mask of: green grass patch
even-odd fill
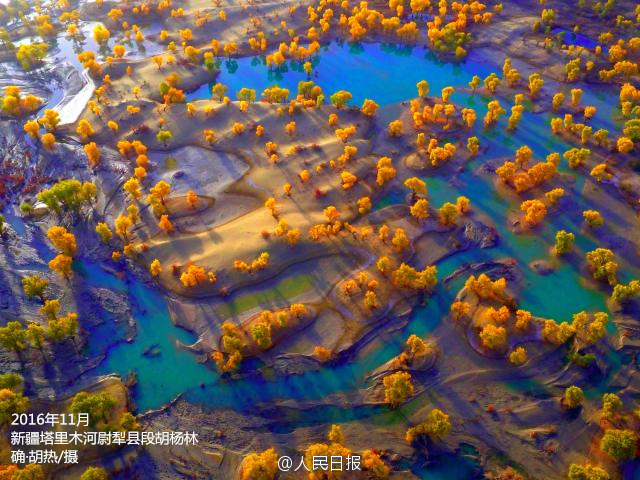
[[[229,318],[237,315],[262,305],[268,305],[280,300],[292,298],[314,288],[313,276],[308,275],[298,275],[284,279],[272,288],[248,294],[241,295],[219,306],[216,310],[219,315],[224,318]]]

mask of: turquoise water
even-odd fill
[[[393,333],[380,335],[355,361],[293,376],[261,375],[232,380],[197,362],[193,353],[175,347],[176,340],[186,343],[195,342],[194,336],[172,325],[161,293],[127,273],[122,281],[93,263],[84,262],[74,267],[90,286],[114,289],[128,296],[137,325],[137,335],[131,343],[121,343],[111,348],[106,359],[97,369],[97,373],[118,373],[124,377],[131,371],[136,371],[138,383],[134,396],[139,411],[158,408],[182,392],[188,400],[213,408],[228,407],[247,412],[272,407],[274,401],[288,399],[303,401],[324,399],[329,395],[366,387],[365,378],[369,372],[402,351],[407,336],[412,333],[425,337],[439,324],[464,281],[461,277],[445,286],[441,281],[428,304],[415,309],[406,327]],[[439,278],[443,279],[465,263],[516,257],[524,277],[520,306],[544,317],[567,320],[578,310],[606,310],[604,293],[581,286],[579,266],[563,261],[551,275],[540,276],[527,267],[532,260],[547,259],[557,230],[566,229],[576,233],[578,251],[593,250],[595,242],[580,232],[582,204],[549,218],[541,228],[531,233],[516,235],[510,231],[507,217],[515,209],[496,193],[490,174],[474,175],[476,170],[490,159],[513,156],[516,149],[525,143],[533,149],[535,159],[540,160],[553,151],[562,152],[574,146],[549,133],[549,120],[552,114],[525,112],[520,129],[507,133],[504,118],[493,131],[481,135],[481,146],[488,148],[455,177],[454,187],[442,178],[426,176],[431,204],[436,207],[461,195],[468,195],[474,208],[495,220],[501,243],[495,248],[460,252],[438,263]],[[360,105],[366,97],[384,105],[415,98],[417,81],[427,78],[435,95],[446,85],[465,86],[474,73],[484,77],[492,71],[500,72],[500,65],[493,65],[479,53],[472,53],[467,62],[457,65],[440,62],[424,49],[377,44],[358,45],[331,43],[314,60],[313,80],[323,87],[327,96],[341,88],[353,92],[352,105]],[[218,81],[227,85],[232,96],[242,87],[255,88],[259,93],[266,87],[277,83],[296,93],[298,81],[308,79],[299,63],[289,63],[282,71],[268,71],[262,58],[244,58],[222,63]],[[294,412],[287,410],[273,430],[289,430],[298,426],[370,418],[374,421],[393,421],[403,418],[404,407],[390,414],[386,408],[323,406]],[[619,128],[620,122],[615,117],[616,97],[603,92],[586,91],[581,104],[598,106],[598,116],[591,122],[595,128]],[[415,473],[425,479],[470,478],[475,465],[447,457],[437,464],[417,469]],[[463,105],[477,107],[479,120],[484,113],[488,98],[457,91],[453,99]],[[108,320],[94,333],[91,342],[110,341],[122,332]],[[566,195],[579,202],[584,173],[573,173],[576,181]],[[380,201],[378,207],[404,202],[402,195],[392,193]],[[210,84],[188,95],[190,100],[210,97]],[[521,389],[533,383],[524,380],[513,387]],[[508,100],[500,99],[504,107],[510,107]]]
[[[595,40],[579,32],[574,32],[571,30],[559,27],[551,29],[551,35],[555,37],[559,33],[564,33],[563,39],[563,43],[567,45],[574,45],[584,47],[590,49],[594,49],[599,43]]]
[[[17,235],[23,237],[26,233],[26,226],[22,217],[16,215],[14,211],[13,206],[9,205],[2,210],[0,210],[0,214],[1,214],[5,217],[5,221],[13,228]]]
[[[158,291],[145,285],[137,279],[128,274],[122,280],[101,268],[98,264],[82,261],[75,264],[73,269],[89,285],[95,288],[106,288],[127,295],[129,304],[136,322],[136,339],[130,343],[120,343],[109,349],[107,357],[94,373],[101,374],[118,373],[124,378],[131,372],[136,372],[138,383],[134,393],[139,412],[155,408],[171,400],[184,391],[201,383],[217,378],[217,373],[203,365],[196,362],[196,357],[191,353],[176,347],[176,340],[188,345],[196,340],[195,336],[171,323],[165,300]],[[104,323],[93,333],[90,343],[90,350],[99,351],[121,336],[125,325],[117,325],[107,316]],[[154,355],[144,354],[148,351],[154,351]]]
[[[457,455],[447,454],[438,456],[436,460],[419,467],[412,469],[412,473],[422,479],[435,480],[470,479],[473,478],[484,478],[476,462],[464,457]]]
[[[467,166],[466,170],[457,176],[454,187],[440,177],[423,177],[427,184],[431,204],[437,207],[448,201],[453,203],[458,195],[464,195],[470,198],[472,207],[488,215],[493,219],[500,238],[498,247],[473,253],[473,261],[496,259],[508,256],[518,259],[521,272],[524,276],[523,290],[520,297],[520,306],[540,316],[562,320],[569,320],[572,314],[581,310],[606,310],[606,300],[603,294],[582,287],[580,283],[581,273],[578,266],[561,260],[557,269],[549,275],[541,276],[529,268],[528,264],[535,260],[550,259],[549,249],[555,242],[555,235],[558,230],[564,229],[576,233],[576,248],[584,252],[596,248],[597,244],[591,239],[580,234],[580,227],[582,223],[582,208],[562,212],[562,214],[549,216],[541,226],[530,233],[514,234],[508,226],[508,215],[513,212],[514,207],[508,204],[496,191],[491,180],[491,176],[473,174],[474,170],[487,160],[504,155],[513,155],[513,150],[502,146],[499,134],[496,142],[493,138],[489,153],[481,155]],[[579,198],[580,192],[575,190],[567,191],[565,195],[574,198]],[[557,296],[559,291],[564,293],[562,302],[553,301]],[[544,156],[551,151],[544,148]],[[540,149],[531,145],[535,152]],[[544,158],[541,154],[537,158]]]
[[[424,79],[428,80],[433,94],[438,95],[442,88],[449,85],[466,85],[470,79],[469,71],[484,77],[491,73],[492,67],[485,59],[473,53],[463,64],[453,64],[440,61],[429,51],[422,47],[398,46],[386,44],[355,44],[344,42],[333,42],[321,48],[320,54],[315,56],[312,62],[314,68],[311,77],[307,76],[300,62],[287,62],[278,70],[269,70],[263,57],[248,57],[221,62],[219,75],[216,81],[229,86],[228,95],[234,99],[237,91],[244,87],[256,89],[258,96],[267,87],[277,84],[290,90],[290,99],[296,95],[299,82],[311,79],[323,88],[327,101],[330,95],[339,90],[348,90],[354,96],[349,105],[360,106],[367,97],[382,105],[403,101],[417,96],[416,83]],[[211,97],[211,83],[187,94],[187,101]]]
[[[232,406],[243,409],[279,398],[318,399],[330,394],[360,387],[367,372],[399,353],[408,332],[425,335],[437,325],[461,284],[461,280],[445,289],[441,284],[427,306],[416,309],[408,328],[385,339],[384,344],[356,362],[292,377],[260,378],[228,380],[197,363],[190,353],[177,350],[166,340],[160,357],[147,358],[140,355],[147,347],[160,342],[165,335],[176,336],[179,330],[171,325],[163,308],[159,307],[159,295],[145,287],[132,286],[131,290],[151,298],[146,310],[136,319],[143,325],[134,343],[117,346],[100,370],[126,372],[138,366],[139,387],[136,399],[141,410],[158,407],[183,390],[189,399],[213,406]],[[498,248],[454,255],[439,264],[439,277],[443,278],[464,263],[514,256],[518,259],[525,279],[520,305],[535,314],[566,321],[576,310],[605,310],[605,295],[584,288],[580,285],[578,268],[564,262],[552,275],[541,277],[526,266],[532,260],[546,258],[557,229],[566,228],[577,233],[579,249],[591,249],[595,244],[577,232],[582,218],[566,215],[555,217],[534,234],[514,235],[507,227],[506,220],[510,207],[497,195],[488,175],[476,176],[472,172],[490,158],[511,157],[519,146],[527,144],[533,149],[535,158],[541,159],[553,151],[563,151],[572,146],[549,134],[549,113],[537,114],[526,112],[520,129],[515,132],[505,132],[504,122],[483,137],[483,144],[490,143],[489,152],[479,156],[458,176],[455,189],[440,178],[427,178],[431,201],[435,205],[454,200],[459,193],[469,196],[473,206],[493,218],[501,238]],[[483,60],[479,53],[460,65],[443,64],[421,48],[397,48],[384,45],[354,45],[333,43],[326,47],[315,60],[316,81],[329,92],[343,88],[354,92],[353,104],[358,106],[364,98],[372,98],[382,104],[415,97],[415,83],[425,77],[435,93],[448,84],[465,85],[474,73],[483,76],[500,68]],[[276,82],[294,90],[298,81],[307,77],[298,68],[300,64],[289,64],[288,71],[270,72],[258,58],[245,58],[223,64],[219,81],[228,85],[231,92],[247,87],[261,89]],[[597,102],[599,110],[598,121],[608,124],[613,103],[608,95],[586,94],[582,104]],[[172,355],[180,355],[181,374],[176,382],[166,383],[164,375],[159,378],[154,373],[175,362]],[[460,92],[457,100],[481,109],[489,99]],[[208,85],[190,97],[209,96]],[[552,300],[562,291],[562,302]],[[154,326],[148,332],[146,325]]]

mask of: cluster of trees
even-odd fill
[[[485,11],[486,5],[480,2],[475,2],[471,4],[452,4],[451,7],[454,12],[454,16],[451,21],[444,23],[444,19],[447,12],[447,5],[441,1],[439,11],[440,16],[434,16],[433,21],[427,22],[427,36],[432,45],[436,50],[455,53],[456,58],[464,58],[467,53],[464,47],[471,39],[471,33],[465,30],[470,26],[467,19],[471,19],[474,23],[481,23],[485,24],[489,23],[494,13]],[[496,11],[500,11],[501,7],[496,7]]]
[[[194,288],[207,281],[212,284],[216,282],[217,280],[215,273],[211,271],[206,272],[205,268],[190,262],[180,276],[180,280],[184,287],[189,288]]]
[[[107,393],[103,392],[99,393],[91,393],[83,391],[76,394],[72,399],[68,408],[69,412],[74,414],[83,413],[88,414],[90,427],[95,427],[108,424],[116,403],[112,397]]]
[[[602,398],[602,408],[601,412],[604,431],[599,443],[601,451],[614,461],[619,462],[631,460],[637,457],[637,448],[638,436],[635,430],[626,426],[629,422],[623,411],[623,403],[619,396],[613,393],[605,393]],[[608,480],[610,475],[603,468],[588,464],[583,465],[573,464],[569,467],[568,478],[574,480],[589,479]],[[573,409],[580,407],[584,399],[584,393],[580,387],[573,385],[566,389],[561,400],[563,407]],[[632,423],[638,421],[633,419]]]
[[[500,278],[494,281],[487,275],[483,273],[477,277],[473,275],[470,276],[465,283],[465,287],[475,293],[480,299],[491,299],[502,300],[504,297],[507,285],[505,278]]]
[[[391,272],[391,280],[393,285],[397,288],[402,288],[421,291],[425,291],[434,288],[437,283],[437,266],[427,266],[421,272],[405,263],[401,263],[398,268]],[[388,257],[381,257],[377,263],[378,269],[382,268],[386,269],[385,261],[383,259]]]
[[[441,126],[443,131],[449,130],[456,121],[456,105],[448,101],[455,89],[449,86],[442,89],[441,93],[442,103],[432,100],[424,100],[429,91],[429,84],[424,79],[416,84],[418,91],[419,97],[410,101],[413,126],[418,130],[422,129],[428,124]],[[436,167],[450,160],[455,155],[457,148],[455,144],[448,142],[439,147],[437,138],[431,138],[427,144],[425,132],[419,132],[417,135],[416,144],[419,149],[426,149],[431,165]],[[460,113],[460,118],[463,124],[471,130],[477,118],[475,110],[471,108],[461,108]],[[399,136],[403,134],[402,122],[398,120],[388,124],[391,136]],[[469,149],[472,154],[477,153],[477,138],[473,136],[474,140],[469,141]]]
[[[92,182],[81,182],[76,179],[66,179],[58,182],[53,185],[48,189],[41,190],[37,195],[37,199],[48,207],[49,210],[59,215],[70,212],[75,214],[79,212],[83,205],[91,205],[97,196],[97,186]]]
[[[517,150],[514,162],[508,161],[496,169],[496,173],[502,181],[510,185],[519,193],[525,192],[546,182],[555,177],[560,159],[559,153],[553,153],[548,155],[545,162],[539,162],[530,167],[528,166],[534,152],[526,145],[521,147]]]
[[[357,275],[355,279],[349,279],[343,282],[340,287],[340,291],[345,297],[345,301],[350,302],[352,301],[353,296],[361,292],[363,293],[363,306],[368,310],[374,310],[380,307],[380,304],[376,290],[378,290],[379,284],[378,280],[374,279],[370,279],[366,271],[362,271]]]
[[[428,38],[436,49],[453,52],[458,58],[466,55],[464,45],[470,40],[466,22],[487,23],[493,14],[484,10],[484,4],[470,4],[440,5],[440,15],[428,24]],[[404,3],[392,0],[389,5],[396,17],[386,18],[364,5],[355,8],[349,18],[342,13],[339,23],[347,28],[353,38],[362,38],[370,29],[391,32],[404,39],[414,39],[418,30],[412,21],[401,25]],[[515,162],[507,162],[495,172],[520,193],[550,180],[556,174],[559,154],[530,167],[531,150],[517,152]],[[381,257],[378,262],[380,273],[389,275],[395,287],[422,290],[432,288],[437,283],[435,266],[420,271],[402,262],[394,271],[389,257]],[[216,352],[214,358],[224,371],[236,368],[241,360],[244,333],[225,323],[222,340],[224,353]],[[245,457],[242,468],[242,478],[273,478],[277,473],[277,453],[272,449]],[[479,334],[488,349],[506,344],[506,330],[503,325],[512,315],[504,306],[489,312],[492,320]],[[385,398],[390,405],[398,406],[414,393],[411,377],[407,372],[398,372],[384,378]],[[407,439],[411,442],[421,435],[438,438],[446,434],[451,426],[447,415],[437,409],[430,412],[427,421],[407,431]],[[263,349],[271,347],[271,325],[282,326],[287,319],[279,312],[263,312],[258,321],[252,323],[249,333],[254,342]],[[449,87],[442,92],[443,103],[414,109],[414,122],[449,122],[456,108],[447,102],[453,90]],[[280,66],[286,58],[306,59],[317,51],[313,25],[309,37],[313,39],[308,49],[298,45],[297,37],[288,44],[282,43],[274,54],[267,56],[268,65]],[[482,298],[501,298],[506,286],[503,279],[495,282],[481,276],[467,282],[467,286]],[[427,144],[423,134],[416,143],[425,147],[433,166],[437,166],[453,157],[457,147],[449,142],[441,147],[434,138]],[[308,235],[313,239],[327,237],[352,227],[340,221],[335,208],[327,213],[329,223],[312,227]],[[367,308],[377,308],[374,280],[351,279],[343,284],[345,295],[366,288],[364,302]],[[179,278],[185,287],[194,287],[208,280],[215,281],[215,275],[191,263]],[[138,155],[140,162],[124,190],[137,202],[146,172],[146,152]],[[410,182],[413,193],[411,215],[418,220],[427,219],[429,203],[418,182]],[[456,217],[468,210],[469,201],[461,196],[456,204],[446,202],[439,211],[439,219],[444,225],[454,223]],[[192,38],[190,29],[180,31],[185,56],[192,62],[210,63],[212,57],[187,44]],[[50,234],[51,242],[64,254],[70,257],[75,253],[75,240],[69,232],[57,231]],[[310,6],[309,19],[325,33],[334,16],[323,3],[316,8]],[[528,223],[538,223],[547,211],[542,200],[529,200],[522,205]],[[126,242],[138,212],[136,206],[116,221],[116,232]],[[378,186],[382,186],[396,176],[391,160],[385,157],[379,161],[376,169]],[[156,213],[165,211],[164,199],[170,190],[161,185],[152,188],[147,200]],[[264,253],[249,263],[238,259],[233,264],[237,270],[254,272],[268,265],[268,252]],[[161,89],[166,105],[184,102],[184,93],[168,80]],[[307,85],[297,91],[310,105],[323,103],[324,95],[315,85]],[[261,98],[273,103],[286,102],[290,92],[277,86],[264,89]],[[496,99],[489,103],[484,122],[489,128],[506,112]],[[563,231],[558,233],[555,252],[562,254],[571,251],[574,235]],[[411,242],[399,227],[390,240],[391,246],[400,253],[406,250]],[[281,218],[275,230],[292,243],[297,242],[300,234]],[[588,262],[601,278],[610,278],[611,267],[608,261],[595,257]],[[505,61],[503,79],[511,89],[521,80],[520,72]],[[407,357],[423,354],[427,348],[425,342],[414,336],[407,341]],[[589,154],[587,149],[574,149],[564,154],[572,166],[581,165]],[[336,108],[344,108],[353,96],[347,91],[338,91],[329,98]],[[515,128],[522,118],[521,96],[513,107],[507,128]],[[243,111],[256,99],[256,92],[245,88],[237,96]],[[538,74],[529,77],[529,90],[532,98],[537,96],[544,83]],[[97,164],[101,153],[93,141],[84,146],[90,163]],[[502,80],[493,74],[484,80],[485,89],[493,96]],[[353,174],[344,170],[340,176],[345,190],[352,188],[359,179]],[[509,359],[515,364],[526,362],[526,353],[521,346],[510,352]],[[579,132],[583,140],[592,134],[587,126],[578,127],[565,117],[564,126]],[[546,336],[555,340],[567,336],[564,328],[549,325]],[[97,42],[103,43],[110,38],[110,32],[100,24],[93,32]],[[91,125],[85,120],[78,125],[78,134],[88,140],[94,133]],[[369,451],[366,462],[384,471],[385,465],[375,451]],[[463,109],[460,116],[470,129],[477,118],[474,110]],[[113,232],[102,222],[95,228],[105,243],[109,243]],[[599,335],[602,318],[584,324],[588,335]],[[360,110],[366,116],[374,116],[379,105],[367,99]],[[355,131],[355,126],[336,129],[336,135],[345,143]],[[400,120],[389,123],[389,132],[393,137],[405,134]],[[259,31],[251,46],[263,52],[266,48],[266,37]],[[329,451],[344,452],[339,446],[317,444],[309,448],[314,452]],[[157,140],[165,145],[173,137],[170,130],[163,128],[156,133]],[[213,90],[214,98],[229,103],[225,87],[219,84]],[[158,223],[167,233],[173,230],[169,217],[163,212]],[[358,209],[365,213],[371,209],[371,198],[364,197],[358,201]],[[468,304],[459,301],[453,310],[461,317],[468,313]],[[155,258],[149,266],[152,276],[158,276],[162,270],[160,262]],[[39,137],[39,124],[27,123],[24,129],[34,137]],[[265,146],[268,154],[277,161],[277,145],[269,141]],[[473,155],[478,151],[477,137],[470,137],[467,148]],[[410,2],[413,12],[429,7],[427,2]],[[290,137],[296,134],[296,122],[288,122],[285,128]],[[227,56],[233,55],[238,48],[229,43],[222,49]],[[352,156],[345,145],[345,154],[338,159],[342,167]],[[517,312],[515,322],[527,323],[531,316]],[[95,58],[87,54],[83,58],[90,69],[95,69]],[[114,46],[113,51],[116,58],[124,56],[124,46]],[[619,288],[619,298],[633,294],[635,285],[629,284],[629,293]],[[420,96],[427,96],[428,86],[421,82],[418,86]],[[627,141],[618,141],[619,151],[631,151]],[[203,136],[208,143],[215,141],[215,132],[210,131]],[[592,176],[602,179],[608,173],[600,168]],[[219,55],[220,44],[212,42],[212,54]],[[386,243],[389,233],[380,228],[380,239]],[[543,15],[544,23],[550,23],[554,16],[548,12]],[[445,23],[448,7],[453,10],[452,21]],[[244,125],[240,124],[232,128],[238,135],[244,131]],[[274,199],[268,207],[276,218],[277,212]],[[306,170],[299,175],[303,183],[310,179]],[[584,109],[584,116],[589,119],[596,111]],[[109,14],[119,19],[123,14],[115,9]],[[195,114],[195,106],[187,104],[187,113]],[[156,64],[160,70],[165,62],[159,56]],[[558,193],[547,196],[550,201],[557,201]],[[183,15],[178,8],[171,16],[179,17]],[[574,317],[574,335],[578,334],[577,322]],[[116,132],[119,126],[112,121],[111,129]],[[629,136],[633,133],[634,125],[629,123]]]
[[[119,430],[123,431],[140,430],[141,427],[137,421],[134,415],[126,411],[115,417],[116,409],[116,402],[110,394],[106,392],[91,393],[86,391],[82,391],[74,395],[68,407],[68,412],[73,414],[84,413],[88,414],[90,428],[97,428],[105,430]]]
[[[523,334],[529,332],[532,319],[532,314],[526,310],[518,309],[512,314],[511,306],[507,308],[505,294],[506,282],[502,278],[493,283],[487,275],[483,274],[478,278],[471,276],[466,283],[466,288],[476,294],[481,301],[497,301],[501,306],[497,308],[490,306],[482,307],[480,315],[474,315],[481,345],[489,350],[504,351],[508,345],[509,332],[513,331],[517,334]],[[589,355],[581,355],[577,353],[580,349],[594,344],[606,335],[606,328],[608,321],[608,314],[604,312],[596,312],[592,314],[582,311],[575,314],[570,322],[558,322],[554,320],[544,320],[542,324],[541,337],[547,342],[557,345],[566,343],[573,339],[573,346],[574,352],[568,356],[577,363],[586,365],[590,360]],[[471,303],[461,300],[456,300],[451,305],[451,314],[454,320],[458,321],[464,318],[468,318],[471,312]],[[515,365],[523,365],[527,360],[527,353],[524,347],[518,345],[508,353],[508,360]],[[570,403],[568,399],[563,402]]]
[[[51,109],[45,109],[42,117],[35,120],[30,120],[26,121],[23,127],[24,131],[34,139],[40,139],[46,150],[52,150],[56,140],[54,133],[55,130],[60,121],[58,112]],[[41,134],[40,130],[43,126],[48,132]]]
[[[4,87],[4,96],[0,98],[2,102],[2,110],[8,114],[13,116],[18,117],[34,112],[42,105],[42,99],[30,94],[23,96],[20,87],[11,85],[8,86]]]
[[[525,334],[529,332],[532,318],[531,312],[521,309],[513,309],[505,304],[510,300],[505,296],[506,282],[503,278],[492,281],[485,273],[477,277],[471,275],[465,284],[465,288],[476,295],[481,302],[497,302],[499,307],[481,305],[480,315],[474,314],[476,328],[481,345],[486,349],[500,352],[506,350],[508,346],[508,338],[510,331],[520,334]],[[458,321],[471,317],[471,303],[463,300],[456,300],[451,305],[450,309],[453,320]],[[517,366],[524,364],[528,358],[526,349],[521,346],[516,346],[507,355],[509,362]]]
[[[609,131],[603,128],[593,131],[593,127],[584,123],[575,123],[573,113],[565,113],[563,117],[553,117],[550,122],[551,129],[554,134],[559,134],[563,132],[568,135],[578,136],[582,145],[586,145],[590,143],[609,149],[610,145],[609,138]],[[634,141],[638,140],[637,120],[631,119],[626,122],[621,136],[616,139],[615,146],[618,152],[627,153],[635,149]],[[570,149],[564,155],[572,169],[582,165],[591,152],[587,147]],[[586,122],[595,115],[597,111],[596,107],[590,105],[579,107],[582,90],[574,87],[571,91],[571,106],[576,110],[581,107],[583,116]],[[626,117],[630,114],[634,103],[627,98],[633,98],[634,91],[625,85],[621,89],[621,106],[624,115],[626,110]],[[566,97],[561,91],[552,96],[552,109],[557,112],[564,103]]]
[[[605,469],[587,464],[583,465],[571,464],[568,473],[568,480],[609,480],[609,476]]]
[[[4,465],[0,466],[0,478],[10,480],[46,480],[47,476],[43,467],[38,464],[27,464],[21,470],[16,464],[12,464],[8,465]]]
[[[239,327],[231,322],[227,321],[223,323],[221,330],[222,334],[221,339],[222,351],[217,351],[212,354],[212,358],[221,372],[229,372],[237,369],[240,365],[243,358],[242,351],[245,345],[243,339],[243,334]]]
[[[257,258],[248,263],[240,259],[236,259],[234,262],[234,268],[242,272],[254,273],[264,269],[268,266],[270,256],[268,252],[262,252]]]
[[[299,229],[295,228],[290,228],[288,224],[284,219],[280,219],[277,225],[274,230],[274,235],[279,238],[284,238],[290,246],[295,246],[299,242],[301,237],[301,233]],[[287,188],[288,183],[285,187],[285,195],[287,191],[290,193],[290,188]],[[310,233],[311,236],[311,230]]]
[[[595,343],[605,336],[606,332],[605,328],[608,322],[608,315],[603,312],[597,312],[590,316],[587,312],[582,311],[574,314],[571,322],[565,322],[559,323],[554,320],[545,320],[543,324],[542,332],[542,338],[546,341],[553,344],[560,345],[566,343],[574,337],[577,346],[591,345]]]
[[[29,400],[23,393],[24,382],[21,375],[14,373],[0,374],[0,428],[4,428],[11,420],[13,414],[21,414],[26,412],[29,408],[30,404]]]
[[[639,296],[640,296],[640,280],[632,280],[627,284],[618,283],[614,287],[611,297],[613,300],[619,303],[624,303],[629,301]]]
[[[8,322],[6,326],[0,328],[0,346],[18,353],[29,347],[42,350],[47,341],[55,343],[62,342],[69,338],[73,339],[77,333],[79,328],[78,315],[74,312],[70,312],[65,315],[60,315],[61,306],[58,299],[46,299],[45,292],[49,282],[38,275],[32,275],[22,279],[23,289],[28,298],[39,298],[43,305],[40,310],[47,322],[46,328],[36,322],[29,322],[25,328],[22,323],[16,321]]]
[[[288,309],[284,309],[273,312],[269,310],[261,312],[257,319],[251,321],[248,329],[252,339],[262,350],[266,350],[272,347],[272,328],[278,328],[282,329],[288,326],[291,318],[297,320],[305,316],[309,313],[307,308],[302,304],[292,304]]]
[[[305,464],[311,472],[310,477],[322,476],[326,475],[321,466],[314,464],[313,458],[325,456],[328,458],[340,456],[344,460],[352,451],[343,445],[344,440],[344,436],[340,427],[336,425],[332,425],[328,435],[329,444],[321,443],[312,444],[305,450],[304,459]]]
[[[138,251],[146,248],[144,244],[136,245],[132,242],[131,231],[140,218],[140,209],[139,202],[142,197],[143,182],[146,176],[149,163],[147,152],[147,146],[139,140],[121,140],[117,142],[117,150],[126,159],[135,159],[136,165],[133,169],[133,175],[122,184],[123,191],[130,197],[131,202],[126,208],[126,213],[119,214],[114,221],[114,226],[115,234],[121,238],[123,244],[122,251],[116,249],[112,253],[112,258],[116,261],[120,259],[123,253],[128,256],[133,257]],[[171,192],[171,185],[164,180],[160,180],[154,185],[149,187],[145,200],[158,220],[158,227],[168,235],[176,229],[168,216],[165,200]],[[211,283],[215,282],[215,273],[206,271],[194,265],[188,265],[186,271],[182,273],[180,279],[184,286],[191,287],[199,284],[208,279]],[[104,244],[109,245],[114,235],[114,231],[104,222],[97,222],[95,230]],[[194,191],[188,191],[186,197],[186,202],[192,208],[196,208],[198,201],[198,196]],[[161,273],[162,267],[158,260],[154,259],[149,266],[150,273],[155,277]]]

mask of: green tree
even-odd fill
[[[626,284],[617,284],[614,288],[612,294],[612,299],[619,303],[623,303],[628,301],[640,295],[640,280],[633,280]]]
[[[589,268],[591,271],[593,278],[597,280],[607,280],[611,286],[617,283],[616,277],[618,268],[618,264],[615,260],[614,254],[611,250],[603,248],[596,248],[595,250],[588,252],[586,256]]]
[[[13,414],[15,413],[19,414],[24,413],[29,409],[29,399],[20,393],[10,389],[5,388],[0,390],[0,427],[4,426],[5,424],[9,422]]]
[[[602,399],[602,412],[604,417],[608,419],[612,419],[615,415],[621,411],[623,407],[622,401],[619,396],[613,393],[604,393]]]
[[[133,414],[129,412],[124,412],[120,420],[120,429],[125,431],[140,430],[141,428],[140,424],[138,423],[136,418]]]
[[[609,476],[607,472],[601,468],[589,465],[585,465],[571,464],[569,468],[568,477],[569,480],[609,480]]]
[[[635,119],[630,119],[626,121],[624,126],[623,135],[628,138],[635,142],[640,141],[640,119],[634,118]]]
[[[256,89],[242,88],[236,94],[238,100],[250,102],[252,102],[256,100]]]
[[[411,443],[421,436],[426,436],[433,440],[441,439],[447,435],[451,428],[451,423],[448,415],[439,409],[433,409],[428,414],[425,422],[413,427],[409,428],[406,433],[406,440]]]
[[[98,467],[88,467],[81,476],[79,480],[108,480],[108,474],[104,468]]]
[[[11,321],[4,327],[0,327],[0,346],[6,349],[15,351],[16,353],[19,352],[27,347],[26,340],[26,332],[20,322],[16,321]]]
[[[73,398],[69,408],[69,412],[74,414],[85,413],[89,414],[89,423],[91,427],[95,427],[100,421],[107,422],[114,406],[116,405],[115,401],[106,393],[91,394],[84,391],[76,394]]]
[[[26,216],[28,217],[29,216],[33,213],[34,209],[33,205],[29,202],[25,201],[20,204],[19,208],[21,213]]]
[[[73,338],[77,333],[79,326],[77,314],[72,312],[63,317],[49,320],[47,327],[47,337],[53,342],[61,342],[69,338]]]
[[[342,108],[352,98],[352,94],[349,92],[344,90],[340,90],[331,95],[330,98],[331,103],[338,109]]]
[[[568,232],[564,230],[561,230],[556,233],[556,237],[555,252],[560,255],[571,252],[574,246],[575,236],[573,233]]]
[[[264,350],[270,348],[272,344],[271,329],[271,325],[266,321],[258,321],[252,326],[251,331],[251,335],[254,341],[258,346]]]
[[[579,387],[572,385],[566,389],[563,398],[563,405],[568,408],[572,409],[576,408],[581,405],[584,398],[583,390]]]
[[[43,304],[45,301],[44,292],[48,285],[48,280],[44,279],[39,275],[31,275],[33,276],[24,277],[22,280],[23,289],[25,294],[28,298],[36,297],[40,299]]]
[[[617,461],[631,460],[636,457],[637,442],[638,438],[634,432],[630,430],[608,429],[601,440],[600,446],[603,451],[612,458]]]
[[[48,45],[45,43],[32,43],[28,44],[21,44],[15,53],[16,58],[20,64],[21,68],[26,71],[28,71],[42,63],[48,51]]]
[[[405,402],[414,392],[411,376],[408,372],[397,372],[386,376],[383,380],[383,384],[385,389],[385,401],[393,408],[394,408]]]
[[[171,131],[167,130],[160,130],[156,135],[157,141],[162,142],[165,147],[167,146],[168,141],[172,139],[173,137]]]
[[[0,374],[0,389],[9,389],[15,391],[22,391],[24,381],[22,376],[13,372],[4,374]]]
[[[46,476],[45,472],[42,466],[37,464],[27,464],[24,468],[19,470],[15,472],[11,478],[11,480],[45,480]]]
[[[86,182],[82,183],[75,179],[67,179],[56,183],[51,188],[43,190],[37,194],[37,199],[46,205],[49,209],[58,214],[64,211],[70,211],[77,212],[84,203],[90,203],[97,197],[97,187],[91,182]]]
[[[35,348],[42,349],[46,340],[46,332],[44,327],[34,322],[30,322],[27,326],[26,335],[29,342],[31,346]]]

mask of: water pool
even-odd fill
[[[472,75],[478,75],[484,78],[492,72],[492,65],[480,54],[471,54],[465,62],[458,64],[439,61],[431,51],[421,46],[409,47],[378,43],[365,44],[342,42],[333,42],[322,47],[320,53],[313,58],[313,75],[309,78],[322,87],[328,100],[329,95],[339,90],[348,90],[354,96],[349,104],[360,106],[365,98],[373,99],[382,106],[407,100],[417,95],[416,83],[427,78],[435,95],[444,87],[450,85],[466,86]],[[237,91],[244,87],[256,89],[258,96],[267,87],[277,84],[290,90],[292,97],[297,93],[298,82],[309,80],[300,62],[288,62],[277,70],[269,70],[263,57],[246,57],[237,59],[221,61],[219,77],[215,81],[229,86],[229,96],[234,98]],[[211,97],[212,83],[204,85],[187,95],[187,101]]]

